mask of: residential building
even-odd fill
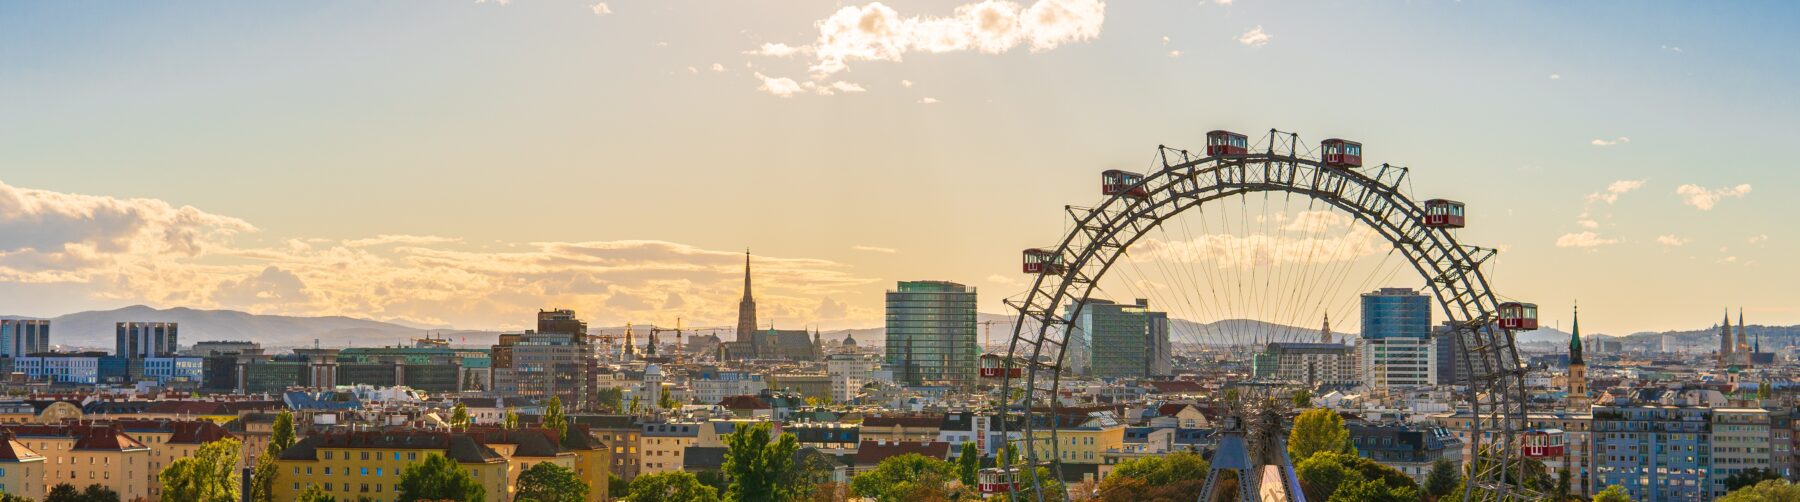
[[[45,457],[29,448],[24,443],[13,437],[0,437],[0,493],[22,497],[28,500],[42,500],[46,491],[46,472],[47,467],[44,463]]]
[[[397,499],[401,471],[433,454],[443,455],[468,470],[475,482],[484,487],[486,500],[510,500],[507,459],[492,448],[477,441],[473,435],[431,431],[401,430],[397,431],[329,432],[310,435],[283,451],[277,463],[278,477],[274,489],[275,500],[294,500],[309,486],[318,485],[327,493],[340,499],[366,499],[376,502],[389,502]]]
[[[882,369],[879,355],[857,353],[837,353],[826,357],[827,371],[831,385],[830,396],[833,401],[839,403],[850,403],[856,399],[865,383],[872,381],[874,375]]]
[[[1463,445],[1453,432],[1442,426],[1422,426],[1407,424],[1374,424],[1354,422],[1346,424],[1358,455],[1401,471],[1420,483],[1424,483],[1433,463],[1439,460],[1448,460],[1460,465],[1463,458]]]
[[[639,474],[652,474],[684,470],[683,452],[689,447],[698,445],[700,434],[703,424],[686,422],[643,423],[640,438],[639,449],[642,459],[642,467]]]
[[[1750,469],[1772,470],[1778,468],[1772,462],[1771,444],[1773,440],[1770,412],[1763,409],[1716,408],[1712,410],[1710,453],[1712,466],[1707,472],[1710,476],[1711,497],[1720,497],[1728,492],[1726,481],[1729,477]]]
[[[978,331],[976,321],[977,292],[975,288],[944,281],[899,281],[896,290],[886,292],[885,364],[893,370],[896,380],[908,386],[932,385],[958,387],[970,387],[977,384]]]
[[[65,483],[81,487],[98,484],[118,493],[123,501],[150,497],[157,471],[150,469],[151,449],[123,432],[116,424],[61,424],[57,425],[0,425],[0,433],[9,434],[17,441],[44,457],[42,486],[50,486]]]
[[[1255,375],[1260,378],[1270,378],[1312,385],[1329,385],[1334,386],[1353,385],[1359,382],[1361,375],[1358,365],[1358,355],[1355,347],[1332,343],[1303,343],[1275,342],[1267,345],[1265,351],[1256,358]]]
[[[1642,502],[1705,501],[1714,498],[1714,486],[1708,473],[1712,470],[1712,408],[1664,406],[1594,406],[1593,411],[1593,482],[1595,487],[1622,486],[1633,500]]]

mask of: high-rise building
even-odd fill
[[[1138,378],[1151,376],[1153,355],[1167,359],[1167,317],[1165,313],[1149,311],[1147,299],[1139,299],[1133,304],[1121,304],[1102,299],[1090,299],[1080,304],[1070,306],[1064,314],[1074,319],[1070,329],[1071,348],[1080,344],[1074,367],[1077,373],[1110,378]]]
[[[1147,334],[1149,338],[1149,351],[1147,355],[1148,377],[1168,377],[1174,375],[1173,364],[1172,360],[1173,356],[1171,343],[1169,318],[1166,312],[1145,311]]]
[[[0,319],[0,357],[22,357],[37,353],[50,351],[49,335],[50,331],[50,320]]]
[[[116,350],[115,355],[132,359],[139,359],[147,357],[163,357],[176,355],[179,350],[178,323],[172,322],[117,322],[116,327]]]
[[[1431,324],[1431,305],[1429,297],[1408,288],[1383,288],[1362,295],[1362,333],[1358,345],[1364,383],[1373,388],[1437,385],[1437,348],[1430,336]]]
[[[566,409],[589,411],[598,373],[598,354],[588,340],[586,323],[578,319],[572,310],[555,309],[538,312],[538,330],[500,335],[498,344],[492,347],[492,375],[494,392],[503,395],[558,397]]]
[[[901,281],[895,290],[886,292],[886,343],[885,364],[892,369],[896,380],[912,386],[939,385],[965,387],[977,384],[978,333],[976,316],[977,292],[975,288],[944,281]]]

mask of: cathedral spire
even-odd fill
[[[1572,332],[1569,347],[1569,365],[1585,365],[1582,354],[1583,350],[1583,342],[1581,338],[1579,326],[1579,308],[1577,302],[1574,308],[1572,327]]]
[[[1743,319],[1743,311],[1740,306],[1737,330],[1737,352],[1750,353],[1750,343],[1749,336],[1745,327]]]
[[[1321,332],[1322,339],[1322,343],[1327,344],[1333,343],[1332,331],[1330,327],[1329,314],[1325,313],[1324,315],[1323,324]]]
[[[1720,328],[1720,334],[1721,338],[1718,352],[1721,358],[1722,364],[1729,364],[1729,357],[1735,349],[1735,341],[1732,334],[1728,307],[1724,311],[1723,319]]]
[[[750,254],[746,248],[745,258],[743,297],[739,305],[739,316],[736,333],[736,342],[749,342],[753,340],[758,327],[755,302],[753,298],[752,288]]]

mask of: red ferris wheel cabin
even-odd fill
[[[1499,305],[1499,319],[1498,323],[1501,328],[1512,330],[1538,330],[1538,319],[1537,306],[1531,303],[1507,302]]]
[[[1247,136],[1223,130],[1216,130],[1207,133],[1207,148],[1206,152],[1207,156],[1230,155],[1245,155],[1248,151]]]
[[[1102,194],[1107,196],[1122,194],[1128,197],[1143,199],[1148,196],[1148,189],[1141,185],[1144,180],[1144,175],[1137,173],[1119,170],[1107,170],[1102,173]]]
[[[1464,213],[1464,203],[1443,199],[1433,199],[1425,201],[1425,213],[1424,226],[1438,228],[1463,228],[1465,224]]]
[[[1322,160],[1325,165],[1331,167],[1362,167],[1361,143],[1335,138],[1321,141]]]
[[[1023,378],[1023,368],[1018,366],[1007,367],[1006,359],[998,354],[983,354],[979,360],[979,375],[984,378],[999,378],[1007,376],[1014,378]]]
[[[1064,269],[1063,258],[1054,251],[1041,249],[1026,249],[1023,253],[1023,272],[1029,274],[1061,274]]]

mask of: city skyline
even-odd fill
[[[44,316],[138,304],[294,315],[343,315],[467,329],[524,327],[537,307],[571,307],[597,325],[686,322],[726,327],[737,317],[744,246],[754,253],[760,324],[880,327],[883,293],[902,280],[950,280],[982,289],[980,312],[1006,313],[999,300],[1025,289],[1017,250],[1053,243],[1066,225],[1061,206],[1093,203],[1100,169],[1146,169],[1156,144],[1197,149],[1207,129],[1298,131],[1307,142],[1335,136],[1363,140],[1371,160],[1412,166],[1414,190],[1470,203],[1468,241],[1504,250],[1491,273],[1504,296],[1538,302],[1553,325],[1578,297],[1588,308],[1590,334],[1704,328],[1723,306],[1743,306],[1753,324],[1797,325],[1793,221],[1780,202],[1796,195],[1777,145],[1800,130],[1789,4],[1726,12],[1697,4],[1638,10],[1609,5],[1422,4],[1293,6],[1244,1],[1167,4],[1068,1],[990,2],[704,4],[618,2],[117,6],[46,4],[0,6],[0,177],[0,314]]]

